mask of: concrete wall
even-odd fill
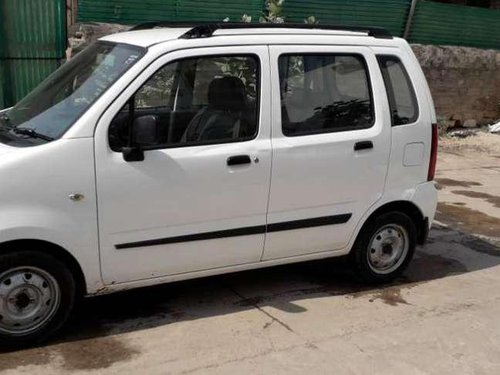
[[[500,117],[500,50],[486,50],[464,47],[417,45],[411,45],[423,69],[430,87],[434,100],[438,117],[445,120],[452,120],[458,123],[472,126],[475,122],[479,124],[490,123]]]

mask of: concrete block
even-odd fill
[[[467,128],[473,128],[477,127],[477,121],[474,119],[468,119],[463,122],[463,126]]]

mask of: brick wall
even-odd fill
[[[500,117],[500,51],[494,50],[486,50],[462,47],[419,45],[411,45],[424,71],[432,93],[438,117],[447,120],[455,120],[462,124],[469,120],[466,124],[478,124],[491,123]]]

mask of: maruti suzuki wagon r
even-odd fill
[[[15,106],[0,113],[0,344],[17,346],[37,343],[55,333],[65,323],[77,298],[156,284],[300,261],[347,255],[360,276],[368,282],[387,282],[402,273],[412,258],[416,245],[424,243],[435,213],[437,196],[433,181],[437,148],[436,117],[430,92],[421,68],[408,43],[378,28],[313,25],[203,24],[187,26],[150,22],[127,32],[104,37],[68,61]]]

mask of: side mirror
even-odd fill
[[[125,147],[122,149],[123,155],[125,161],[144,161],[144,154],[143,150],[149,146],[153,146],[157,144],[159,140],[159,124],[158,117],[154,115],[146,115],[138,117],[133,121],[132,128],[132,147]]]

